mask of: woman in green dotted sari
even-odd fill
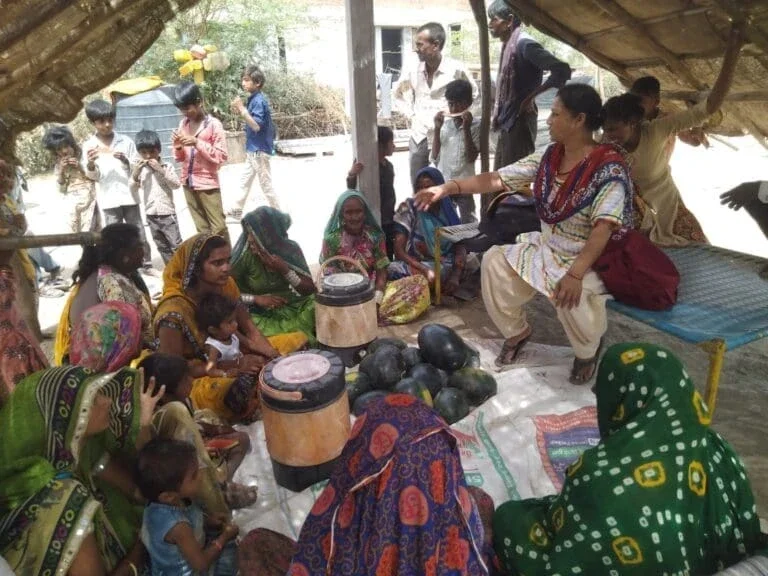
[[[233,251],[232,260],[232,275],[242,294],[243,301],[249,304],[253,322],[266,337],[302,331],[311,343],[315,341],[314,286],[306,260],[299,245],[288,238],[288,230],[291,224],[290,216],[271,207],[261,207],[245,215],[242,221],[243,231]]]
[[[598,420],[601,441],[570,466],[561,494],[547,498],[504,503],[494,515],[494,546],[510,574],[585,575],[712,574],[754,552],[760,544],[759,522],[753,496],[743,465],[730,446],[709,426],[712,417],[680,361],[667,350],[645,344],[623,344],[610,347],[601,363],[596,384]]]

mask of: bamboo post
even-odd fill
[[[491,109],[491,89],[490,56],[486,8],[483,0],[469,0],[479,29],[479,44],[481,63],[481,92],[482,114],[480,126],[480,142],[481,172],[485,173],[490,170],[489,151],[489,144]]]
[[[24,236],[10,236],[0,238],[0,251],[9,251],[23,249],[42,247],[76,245],[93,245],[100,240],[100,233],[94,232],[83,232],[81,233],[75,233],[44,235]]]

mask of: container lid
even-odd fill
[[[328,306],[337,307],[350,306],[363,303],[374,298],[375,289],[374,284],[368,277],[358,273],[345,272],[331,274],[323,277],[320,282],[322,290],[317,292],[315,297],[317,303]]]
[[[272,361],[265,366],[260,377],[260,391],[263,402],[273,409],[286,412],[306,412],[320,408],[336,400],[345,389],[345,369],[341,359],[331,352],[318,350],[309,350],[304,352],[298,352]]]
[[[352,294],[356,294],[364,291],[369,287],[370,279],[358,273],[345,272],[343,273],[336,273],[325,276],[322,280],[322,285],[323,291],[333,295]]]

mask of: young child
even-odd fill
[[[95,129],[95,133],[82,144],[86,157],[86,176],[98,182],[96,195],[98,205],[104,215],[104,225],[124,222],[136,226],[139,231],[144,250],[144,269],[151,270],[151,249],[147,241],[141,214],[138,195],[131,191],[130,182],[131,166],[138,158],[133,141],[128,136],[114,132],[115,109],[108,101],[98,99],[88,103],[85,108],[86,116]]]
[[[65,218],[70,232],[75,233],[87,231],[96,231],[100,228],[98,210],[96,202],[96,183],[99,178],[98,166],[90,175],[86,171],[81,149],[77,144],[71,131],[65,126],[55,126],[48,129],[43,137],[43,146],[57,159],[54,171],[59,191],[65,198],[66,214]]]
[[[165,385],[165,392],[158,405],[158,424],[162,423],[162,407],[172,402],[182,403],[188,409],[190,416],[194,416],[190,396],[193,380],[193,375],[189,363],[183,357],[161,353],[154,353],[145,357],[139,364],[139,368],[144,370],[144,378],[147,383],[154,377],[156,390]],[[247,433],[235,431],[232,427],[221,422],[214,423],[198,420],[196,424],[204,441],[205,447],[216,453],[220,460],[226,461],[226,475],[230,481],[250,448],[250,441]],[[258,493],[255,488],[252,501],[254,502]],[[242,489],[250,488],[243,485]]]
[[[150,556],[153,576],[188,575],[205,573],[221,555],[228,542],[236,538],[239,531],[236,525],[229,523],[223,524],[221,534],[205,545],[203,511],[190,501],[196,497],[199,486],[199,466],[195,446],[186,442],[156,437],[141,449],[138,456],[138,483],[142,493],[149,503],[145,509],[140,537]]]
[[[446,85],[445,96],[448,105],[449,117],[446,123],[446,113],[440,110],[435,117],[435,129],[432,148],[432,159],[447,181],[475,176],[475,162],[479,153],[480,119],[474,119],[469,109],[473,102],[472,84],[465,80],[455,80]],[[474,197],[465,195],[450,197],[459,210],[462,224],[477,222]]]
[[[182,182],[188,207],[198,233],[208,233],[220,235],[229,240],[223,209],[218,172],[228,158],[225,131],[220,121],[207,113],[204,108],[202,94],[199,87],[193,82],[182,82],[176,86],[174,94],[174,103],[184,116],[178,129],[173,132],[172,139],[175,160],[182,164]]]
[[[161,159],[161,143],[157,133],[150,130],[142,130],[136,134],[135,145],[141,160],[136,163],[133,169],[131,181],[132,192],[136,193],[141,187],[147,220],[153,238],[163,260],[166,265],[182,241],[173,199],[173,190],[181,185],[173,164],[163,163]]]
[[[197,321],[199,329],[205,332],[208,336],[205,342],[205,352],[208,362],[206,368],[207,375],[218,377],[229,375],[234,375],[238,371],[243,354],[240,349],[240,340],[237,334],[238,325],[235,317],[238,303],[218,294],[213,293],[205,296],[199,304],[197,312]]]
[[[393,227],[396,198],[394,186],[395,174],[393,165],[388,159],[395,151],[393,130],[385,126],[377,126],[378,139],[379,185],[381,224],[386,236],[386,244],[388,257],[392,259],[394,252],[394,231]],[[347,176],[347,188],[353,190],[357,188],[358,177],[364,168],[363,164],[355,161]]]
[[[245,121],[246,143],[246,166],[241,179],[241,195],[228,215],[239,220],[242,216],[242,210],[247,200],[254,177],[257,176],[263,193],[269,205],[274,208],[280,210],[279,202],[272,185],[270,158],[273,150],[274,140],[274,128],[268,99],[262,92],[265,82],[265,76],[257,66],[251,65],[244,69],[241,81],[242,88],[250,94],[245,105],[240,97],[233,100],[231,109],[241,115]]]

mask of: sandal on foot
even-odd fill
[[[573,364],[569,380],[573,385],[583,385],[591,381],[595,376],[597,368],[597,364],[603,347],[603,341],[602,338],[594,356],[588,359],[574,358]],[[581,378],[577,377],[577,374],[583,374],[591,368],[591,372],[587,378]]]
[[[502,367],[513,363],[517,357],[521,348],[529,339],[532,333],[532,329],[529,327],[526,332],[521,333],[518,337],[518,340],[512,344],[509,343],[509,339],[505,340],[501,350],[495,361],[495,365],[498,367]]]

